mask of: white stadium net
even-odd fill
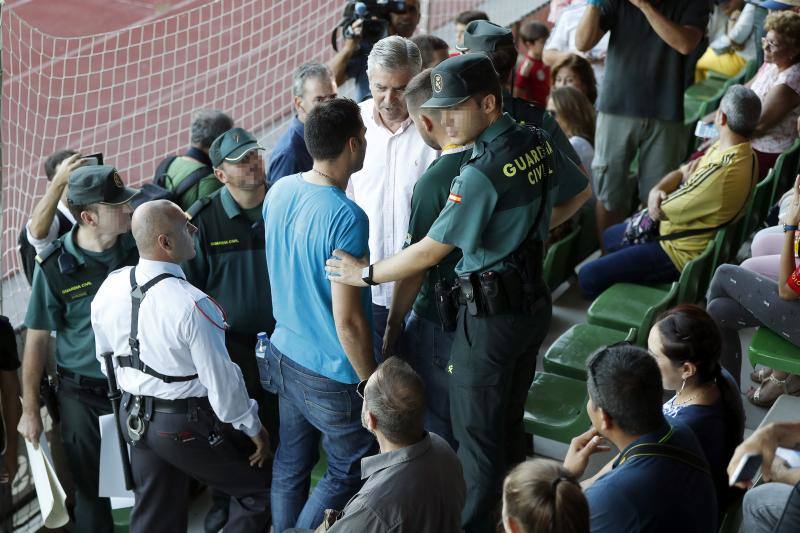
[[[261,133],[273,131],[290,116],[291,73],[296,66],[311,60],[324,61],[331,57],[330,32],[340,20],[344,0],[217,0],[167,17],[104,34],[70,38],[47,36],[7,8],[2,14],[2,168],[0,206],[2,210],[2,311],[17,325],[21,324],[29,290],[23,275],[16,243],[18,235],[47,184],[42,167],[45,157],[60,149],[71,148],[86,154],[101,152],[133,186],[151,178],[157,163],[165,156],[186,148],[192,111],[201,107],[226,110],[241,127]],[[432,31],[450,22],[455,14],[483,3],[477,0],[432,0],[423,3],[423,24],[419,31]]]

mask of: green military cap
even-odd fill
[[[467,100],[476,93],[486,90],[490,90],[498,85],[498,75],[489,57],[483,53],[476,53],[451,57],[442,62],[432,69],[431,80],[433,94],[431,98],[422,104],[422,108],[447,108],[455,106]]]
[[[210,147],[209,154],[213,167],[218,168],[223,162],[236,163],[240,161],[252,150],[264,150],[264,147],[260,146],[256,138],[250,133],[242,128],[237,127],[227,131],[215,139]]]
[[[112,205],[119,205],[129,202],[139,191],[125,186],[118,172],[114,167],[107,165],[91,165],[80,167],[70,174],[68,186],[68,201],[73,204],[80,205],[87,205],[97,203]]]
[[[514,42],[512,32],[509,28],[506,28],[485,20],[476,20],[469,23],[466,27],[463,39],[463,45],[457,50],[475,52],[479,51],[486,52],[494,52],[499,48],[505,46],[513,46]]]

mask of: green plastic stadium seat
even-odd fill
[[[634,342],[636,338],[636,330],[632,328],[629,333],[618,330],[590,324],[582,323],[574,325],[560,336],[548,349],[543,360],[543,365],[546,372],[584,381],[587,380],[586,361],[591,354],[601,347],[626,340]]]
[[[581,230],[580,226],[576,225],[572,232],[560,240],[550,245],[543,263],[543,276],[545,282],[551,290],[556,288],[570,277],[572,270],[571,260],[574,254],[573,249]]]
[[[709,77],[708,79],[701,81],[690,86],[684,91],[684,98],[706,101],[713,97],[723,89],[727,80],[714,77]]]
[[[114,533],[124,533],[129,531],[130,521],[130,514],[133,508],[121,508],[119,509],[112,509],[112,517],[114,524]]]
[[[776,333],[766,328],[762,327],[757,330],[749,347],[748,352],[749,361],[754,365],[760,364],[778,370],[795,374],[800,374],[800,347],[796,346]]]
[[[524,423],[526,431],[538,437],[543,437],[565,443],[569,443],[571,439],[587,430],[591,423],[586,412],[586,405],[588,397],[586,382],[544,372],[536,373],[526,402],[524,418]]]

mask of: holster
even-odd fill
[[[449,283],[445,280],[439,279],[434,286],[436,307],[442,328],[446,331],[454,331],[456,327],[458,312],[458,285]]]
[[[490,316],[511,313],[529,312],[537,301],[545,295],[546,285],[540,280],[525,280],[517,269],[508,269],[501,272],[493,271],[487,271],[480,274],[472,274],[458,277],[461,298],[471,316]]]

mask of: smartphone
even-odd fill
[[[761,466],[763,460],[761,454],[749,453],[744,455],[733,473],[729,479],[729,485],[733,486],[737,483],[750,481],[754,479],[758,470]]]
[[[84,156],[79,159],[83,161],[85,165],[103,165],[103,153],[97,153]]]

